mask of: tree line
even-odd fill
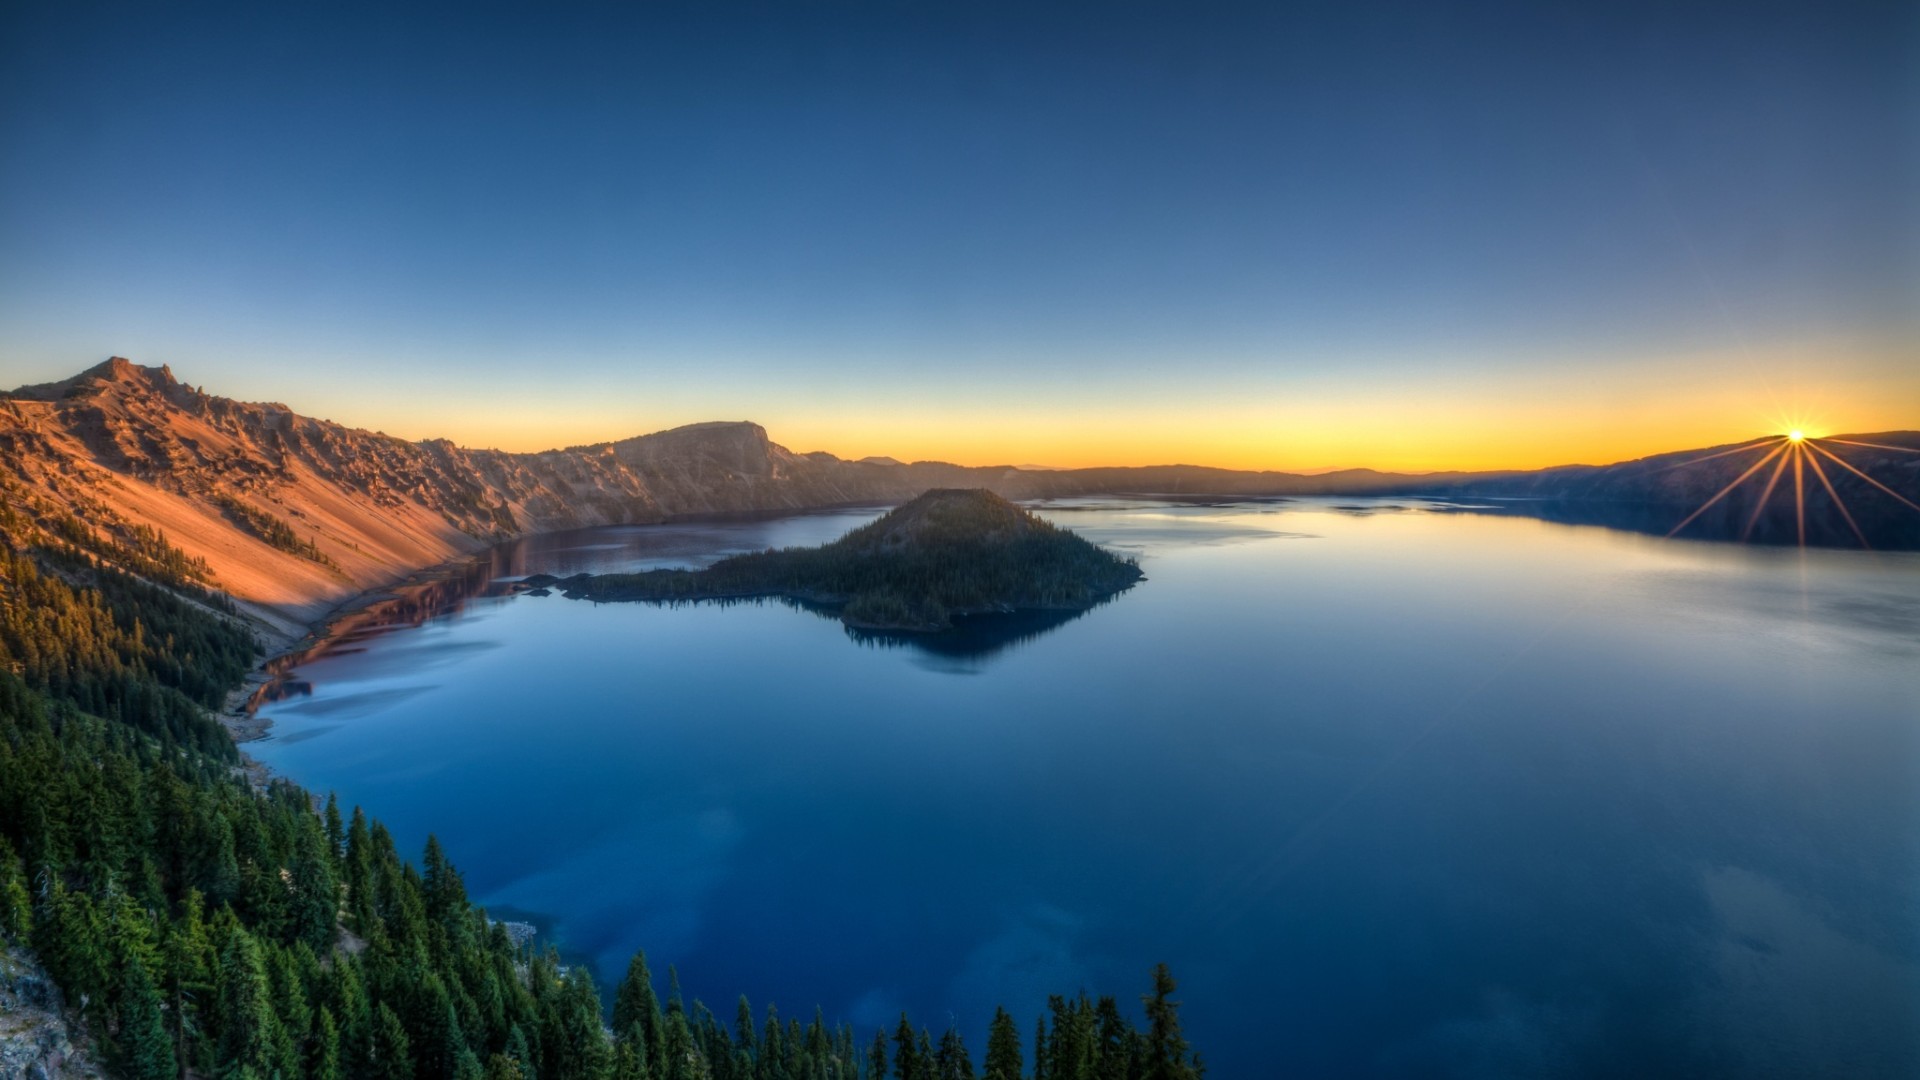
[[[212,497],[228,518],[259,539],[273,547],[337,571],[338,565],[319,548],[315,539],[302,539],[296,531],[282,519],[233,495],[221,493]]]

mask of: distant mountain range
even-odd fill
[[[748,421],[703,423],[623,440],[536,453],[465,449],[442,439],[414,442],[299,415],[285,405],[241,402],[206,394],[175,379],[171,371],[114,358],[62,382],[22,387],[0,397],[0,477],[7,503],[41,524],[59,519],[123,540],[142,527],[158,529],[190,559],[204,560],[213,582],[291,634],[349,596],[513,535],[593,525],[656,522],[676,517],[902,502],[932,488],[985,488],[1012,500],[1126,494],[1205,496],[1401,495],[1441,498],[1506,512],[1521,511],[1664,533],[1766,451],[1735,453],[1689,465],[1719,448],[1614,465],[1521,472],[1404,474],[1348,469],[1310,475],[1180,465],[1067,469],[972,466],[791,452]],[[1876,547],[1920,548],[1920,514],[1827,461],[1835,490]],[[1908,500],[1920,504],[1920,452],[1920,432],[1895,432],[1844,438],[1894,449],[1825,444]],[[1691,523],[1684,535],[1738,538],[1761,484],[1751,482]],[[1803,476],[1812,544],[1858,543],[1811,475]],[[1781,542],[1778,506],[1769,505],[1754,539]]]

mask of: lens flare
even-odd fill
[[[1765,511],[1788,466],[1792,465],[1796,532],[1799,545],[1805,548],[1807,535],[1806,473],[1810,468],[1841,517],[1864,549],[1872,546],[1819,460],[1821,456],[1911,509],[1920,512],[1920,506],[1841,457],[1824,443],[1918,454],[1915,448],[1808,436],[1803,429],[1794,428],[1781,435],[1685,461],[1668,468],[1679,468],[1742,452],[1768,448],[1768,452],[1681,520],[1667,535],[1674,537],[1709,509],[1756,477],[1770,463],[1775,463],[1741,532],[1742,543],[1748,540]]]

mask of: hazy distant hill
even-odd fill
[[[170,371],[115,358],[71,378],[0,394],[0,480],[7,500],[42,526],[84,530],[98,542],[141,543],[139,529],[156,528],[214,583],[290,633],[353,594],[512,535],[599,524],[657,521],[679,515],[788,510],[852,504],[901,502],[931,488],[984,488],[1013,499],[1123,493],[1244,496],[1411,494],[1525,498],[1530,512],[1604,506],[1610,523],[1662,532],[1742,468],[1738,456],[1668,471],[1675,454],[1616,466],[1505,473],[1404,475],[1353,469],[1310,476],[1187,466],[1034,470],[796,453],[771,441],[762,427],[748,422],[702,423],[614,442],[526,454],[461,448],[443,440],[414,442],[299,415],[283,404],[237,402],[178,382]],[[1835,486],[1880,546],[1920,546],[1886,497],[1829,467]],[[1861,451],[1861,465],[1920,502],[1920,455]],[[1739,504],[1731,499],[1695,524],[1701,535],[1737,535]],[[1861,438],[1897,446],[1920,443],[1911,432]],[[1847,543],[1824,520],[1809,542]],[[1761,539],[1779,539],[1778,528],[1767,524]]]
[[[1920,504],[1920,432],[1898,431],[1811,439],[1799,451],[1778,438],[1660,455],[1606,466],[1573,466],[1415,486],[1420,492],[1481,501],[1497,510],[1577,524],[1597,524],[1665,535],[1683,524],[1679,536],[1773,544],[1799,544],[1803,519],[1807,545],[1859,547],[1862,538],[1878,549],[1920,549],[1920,510],[1901,502]]]

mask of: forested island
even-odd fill
[[[1126,589],[1144,577],[1136,562],[1106,551],[984,489],[934,489],[830,544],[736,555],[699,570],[657,570],[644,573],[529,577],[526,586],[556,588],[574,600],[663,602],[777,597],[835,610],[854,629],[934,633],[951,629],[956,616],[1027,611],[1082,611]]]
[[[1025,1029],[1003,1010],[994,1015],[979,1072],[957,1027],[937,1035],[904,1016],[886,1031],[858,1032],[815,1011],[807,1022],[737,1001],[729,1024],[698,1000],[683,1001],[674,975],[662,997],[640,955],[607,1003],[584,966],[565,967],[552,949],[525,946],[470,901],[447,853],[430,837],[419,865],[404,860],[381,823],[282,780],[254,783],[214,714],[260,656],[254,637],[204,571],[151,529],[93,530],[21,484],[0,483],[0,942],[1,1056],[28,1069],[85,1070],[88,1057],[112,1074],[154,1080],[187,1076],[498,1080],[767,1080],[804,1077],[867,1080],[1197,1078],[1201,1067],[1180,1032],[1172,977],[1157,968],[1139,1027],[1112,997],[1055,997],[1036,1025]],[[1006,592],[1006,564],[985,562],[976,593],[938,593],[958,609],[969,595],[1067,603],[1131,571],[1075,576],[1093,546],[975,498],[940,497],[913,528],[967,547],[973,516],[936,509],[972,504],[1004,523],[987,546],[1061,560],[1027,592]],[[68,1057],[59,1000],[28,1001],[39,967],[58,985],[81,1061]],[[898,545],[887,529],[867,528],[860,545]]]

